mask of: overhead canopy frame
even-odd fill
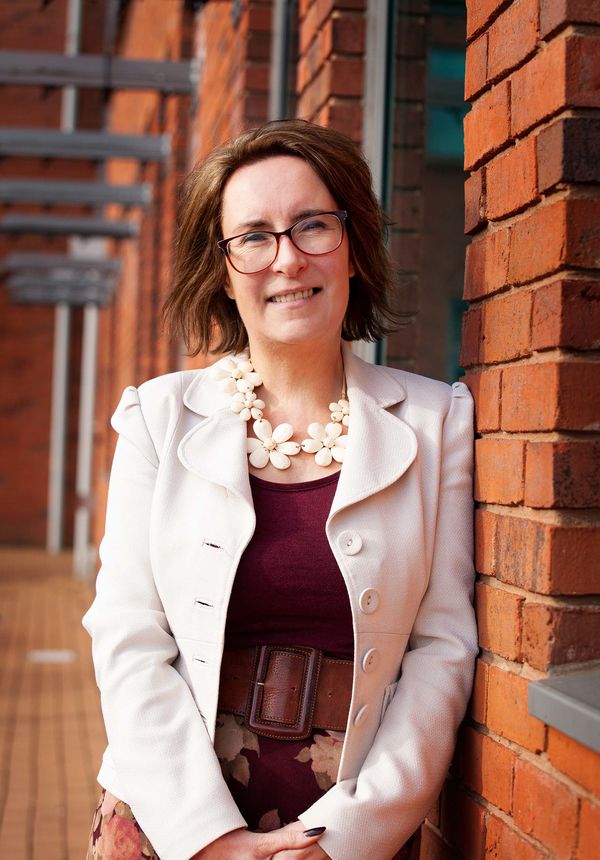
[[[63,132],[55,130],[39,129],[0,128],[0,156],[27,156],[39,158],[62,158],[96,160],[104,160],[114,158],[139,160],[143,162],[152,161],[165,161],[169,157],[171,150],[171,142],[170,135],[125,135],[101,132],[83,131]]]
[[[129,185],[106,184],[101,182],[60,180],[0,179],[0,202],[17,203],[72,204],[100,206],[111,203],[115,203],[127,206],[148,206],[152,198],[152,189],[148,183]]]
[[[84,88],[150,90],[170,94],[192,94],[197,87],[198,79],[197,63],[193,61],[168,61],[137,59],[124,59],[119,57],[87,54],[66,55],[55,53],[20,51],[0,51],[0,84],[29,85],[48,87],[74,86]]]
[[[0,233],[35,233],[53,235],[68,235],[91,236],[114,238],[135,238],[139,233],[139,227],[135,222],[124,220],[110,220],[99,218],[91,218],[18,214],[7,214],[0,221]]]

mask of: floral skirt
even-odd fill
[[[311,737],[300,741],[283,741],[260,736],[248,729],[242,717],[224,713],[218,713],[214,745],[228,788],[252,831],[265,832],[279,828],[294,820],[334,785],[338,770],[345,733],[315,729]],[[129,806],[104,790],[94,816],[86,860],[160,860],[146,836],[140,828]],[[395,860],[411,860],[418,857],[418,833],[396,856]]]

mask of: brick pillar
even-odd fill
[[[471,709],[442,806],[441,832],[431,837],[429,858],[451,856],[446,841],[467,858],[551,858],[589,860],[596,856],[600,823],[600,756],[528,714],[528,683],[600,657],[598,562],[600,557],[599,382],[597,351],[600,341],[600,200],[597,144],[600,121],[600,9],[597,4],[528,0],[508,2],[469,0],[466,95],[474,105],[465,122],[466,230],[473,235],[467,254],[465,298],[472,302],[464,320],[462,361],[476,402],[476,525],[477,607],[482,650]]]
[[[299,52],[297,74],[298,116],[341,131],[357,142],[362,140],[362,99],[364,78],[365,10],[367,0],[337,0],[325,3],[314,0],[300,0],[298,8],[299,22]]]

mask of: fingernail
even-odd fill
[[[314,827],[303,832],[306,837],[311,837],[316,836],[322,834],[326,829],[325,825],[320,827]]]

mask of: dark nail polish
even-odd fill
[[[306,837],[311,837],[316,836],[322,834],[326,829],[325,825],[321,827],[314,827],[303,832]]]

